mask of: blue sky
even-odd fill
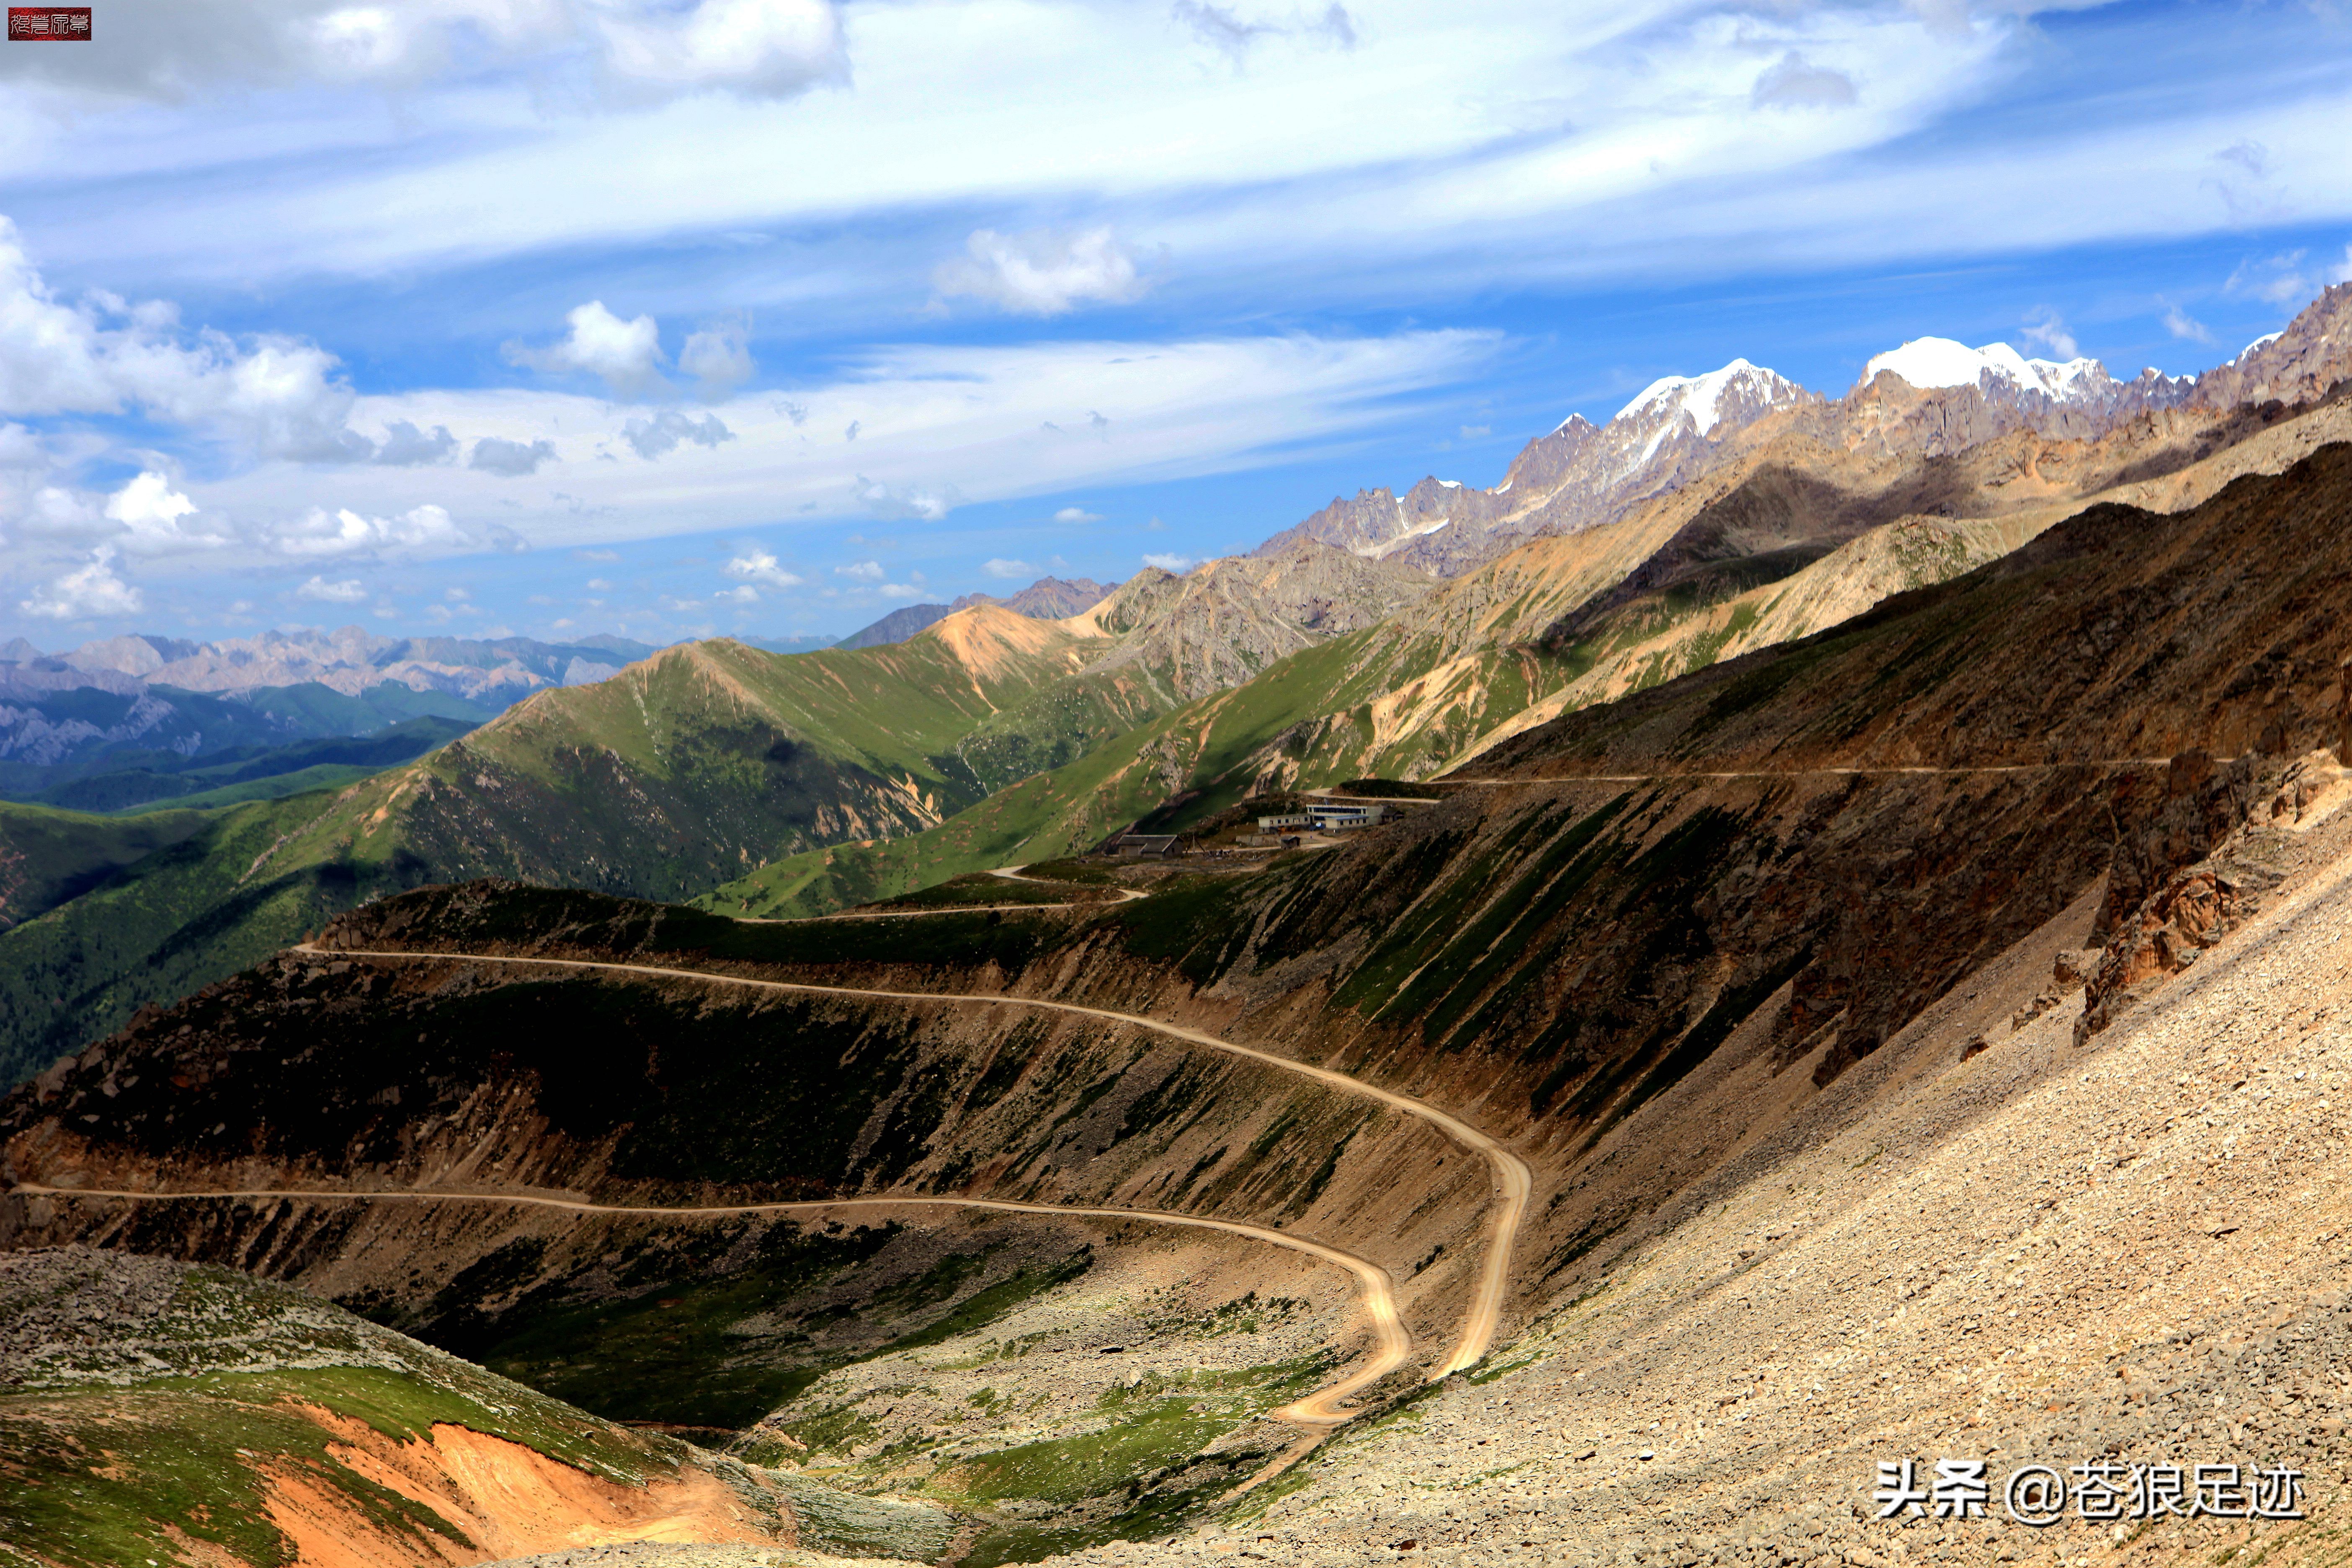
[[[89,45],[0,47],[0,635],[54,648],[128,629],[214,637],[299,625],[540,636],[846,633],[898,603],[1244,549],[1343,491],[1436,475],[1492,484],[1520,444],[1575,411],[1602,420],[1649,381],[1745,357],[1835,393],[1877,352],[1929,333],[2178,374],[2221,361],[2352,269],[2352,16],[2331,5],[1709,3],[916,0],[420,0],[390,8],[323,0],[110,1]]]

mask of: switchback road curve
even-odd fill
[[[699,1206],[610,1205],[517,1193],[414,1188],[380,1190],[255,1188],[206,1191],[152,1191],[67,1188],[26,1182],[11,1189],[10,1196],[150,1201],[238,1200],[481,1202],[546,1208],[572,1213],[675,1218],[702,1218],[765,1214],[803,1214],[843,1208],[929,1206],[974,1208],[1037,1215],[1133,1220],[1230,1233],[1286,1248],[1340,1266],[1355,1277],[1374,1338],[1373,1355],[1342,1380],[1267,1414],[1277,1420],[1319,1432],[1346,1424],[1356,1413],[1343,1403],[1387,1375],[1409,1359],[1412,1342],[1395,1307],[1392,1279],[1382,1267],[1342,1249],[1255,1225],[1156,1210],[1048,1205],[1003,1200],[917,1196],[885,1196]]]
[[[908,1002],[1017,1006],[1101,1019],[1148,1030],[1319,1082],[1426,1121],[1487,1161],[1493,1179],[1485,1257],[1454,1351],[1428,1374],[1432,1383],[1478,1363],[1491,1344],[1507,1284],[1511,1260],[1531,1188],[1529,1167],[1496,1140],[1447,1112],[1414,1098],[1365,1083],[1333,1069],[1306,1064],[1222,1039],[1202,1031],[1131,1014],[1062,1002],[998,994],[893,991],[746,978],[705,971],[615,962],[506,956],[449,952],[329,949],[305,943],[291,950],[314,958],[464,962],[611,972],[788,993]]]

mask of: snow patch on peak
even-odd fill
[[[2239,364],[2261,349],[2283,337],[2284,332],[2273,332],[2255,339],[2229,362],[2232,365]]]
[[[1447,489],[1462,489],[1462,482],[1460,481],[1440,479],[1436,482],[1442,487]]]
[[[1580,413],[1572,413],[1558,425],[1551,433],[1556,436],[1574,426],[1592,427]]]
[[[1760,388],[1770,402],[1795,389],[1785,378],[1740,358],[1715,371],[1695,377],[1669,376],[1655,381],[1619,412],[1612,423],[1654,408],[1670,422],[1676,413],[1687,415],[1700,436],[1709,436],[1722,421],[1720,407],[1724,393],[1742,382]]]
[[[1927,336],[1870,359],[1859,383],[1865,386],[1884,372],[1891,372],[1909,384],[1922,390],[1979,385],[1985,375],[2024,390],[2041,392],[2059,401],[2072,401],[2093,393],[2112,379],[2098,360],[2082,356],[2065,363],[2027,359],[2004,342],[1973,349],[1952,340]]]

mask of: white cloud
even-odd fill
[[[1007,580],[1033,577],[1036,574],[1036,569],[1025,561],[994,558],[983,563],[983,571],[992,577]]]
[[[89,564],[62,575],[19,604],[21,608],[32,615],[61,621],[136,614],[143,607],[140,590],[125,583],[112,569],[116,551],[103,545],[94,552]]]
[[[258,455],[311,461],[348,460],[367,456],[371,444],[346,426],[355,394],[334,375],[336,359],[314,345],[279,335],[259,335],[242,349],[226,334],[206,331],[187,341],[173,334],[177,310],[156,302],[134,307],[101,293],[78,308],[58,303],[23,247],[13,222],[0,216],[0,407],[16,415],[110,414],[131,410],[243,446]]]
[[[567,312],[568,334],[545,349],[510,342],[502,351],[510,363],[551,373],[583,373],[599,376],[615,396],[637,396],[665,384],[656,366],[663,363],[656,323],[649,313],[625,321],[595,299]]]
[[[2167,331],[2176,339],[2210,344],[2216,341],[2213,333],[2179,306],[2168,301],[2161,301],[2165,306],[2162,320]]]
[[[810,412],[802,426],[766,392],[714,409],[737,437],[684,461],[639,462],[618,437],[622,422],[594,392],[482,388],[363,397],[353,416],[369,431],[401,419],[525,447],[549,431],[566,459],[562,497],[487,469],[466,467],[314,468],[279,463],[206,479],[200,498],[210,515],[268,518],[309,508],[394,517],[425,501],[450,509],[477,540],[488,536],[488,518],[528,533],[534,544],[576,552],[668,534],[768,529],[779,520],[936,519],[964,504],[1111,491],[1119,486],[1239,471],[1338,454],[1433,416],[1432,391],[1484,377],[1504,343],[1496,333],[1412,331],[1385,337],[1318,338],[1303,334],[1200,341],[1047,341],[1026,344],[894,345],[845,358],[833,380],[796,389],[789,402]],[[1040,433],[1049,417],[1084,428],[1089,408],[1112,420],[1113,441]],[[583,461],[573,455],[593,432],[612,432],[618,461]],[[807,435],[862,416],[866,433],[855,447]]]
[[[708,401],[720,401],[751,378],[757,367],[748,349],[748,324],[729,321],[689,334],[678,357],[678,370],[697,380],[700,395]]]
[[[952,493],[924,486],[901,487],[870,479],[862,473],[855,477],[854,492],[857,504],[871,516],[885,519],[919,519],[924,521],[939,521],[945,518],[954,504]]]
[[[484,437],[476,441],[469,465],[472,468],[509,477],[520,477],[533,474],[542,463],[554,459],[557,451],[551,442],[542,438],[527,443],[499,437]]]
[[[1465,424],[1459,426],[1459,436],[1462,440],[1468,441],[1483,439],[1492,436],[1492,426],[1473,426]]]
[[[184,525],[183,521],[199,510],[186,495],[173,490],[165,476],[144,470],[108,499],[103,514],[124,528],[126,547],[143,552],[219,546],[228,542],[218,532],[202,531]]]
[[[2070,361],[2079,356],[2079,344],[2057,311],[2044,305],[2028,313],[2021,331],[2028,342],[2046,349],[2063,361]]]
[[[722,569],[725,575],[750,583],[756,582],[786,588],[800,585],[803,580],[782,567],[775,555],[769,552],[755,548],[730,559]]]
[[[277,529],[274,542],[279,551],[294,556],[341,555],[393,549],[455,548],[471,542],[442,507],[427,503],[394,517],[368,517],[345,507],[331,513],[318,507]]]
[[[828,0],[703,0],[682,16],[646,6],[642,20],[624,14],[604,19],[604,71],[634,98],[721,89],[755,99],[774,99],[796,93],[815,82],[839,79],[847,68],[839,18]]]
[[[339,604],[356,604],[368,598],[367,592],[357,579],[347,579],[331,582],[314,574],[295,590],[296,598]]]
[[[832,568],[835,574],[863,582],[878,583],[885,579],[887,573],[878,562],[869,560]]]
[[[1183,574],[1198,563],[1192,558],[1173,552],[1151,552],[1142,555],[1143,563],[1173,574]]]
[[[2307,266],[2308,251],[2299,249],[2242,261],[2224,284],[2225,292],[2235,297],[2254,297],[2281,309],[2299,306],[2319,290],[2312,271]]]
[[[1013,313],[1047,316],[1067,312],[1086,301],[1121,302],[1138,298],[1144,289],[1132,257],[1114,238],[1110,227],[1100,226],[1072,232],[1041,229],[1009,237],[986,228],[976,231],[967,239],[968,257],[943,262],[934,273],[934,286],[942,296],[979,298]]]
[[[610,593],[614,588],[610,581],[600,578],[593,578],[588,580],[585,585],[591,592],[601,594]]]
[[[624,437],[643,459],[653,460],[688,441],[713,449],[735,435],[715,414],[690,417],[673,410],[664,410],[655,416],[631,418],[624,427]]]
[[[759,602],[758,591],[748,583],[730,589],[719,590],[712,595],[715,600],[746,604],[754,604]]]
[[[1057,523],[1074,525],[1091,523],[1103,521],[1102,514],[1094,513],[1076,506],[1061,508],[1054,515],[1053,521]]]
[[[2332,132],[2352,110],[2342,73],[2296,69],[2309,7],[2261,7],[2229,59],[2152,43],[2164,33],[2089,15],[2062,47],[2038,54],[2030,17],[2042,5],[1929,5],[1942,37],[1902,7],[1466,0],[1457,6],[1384,6],[1351,56],[1256,37],[1248,71],[1204,71],[1165,7],[1025,0],[975,6],[920,1],[845,8],[859,71],[855,92],[815,92],[779,117],[769,105],[698,92],[645,116],[579,115],[569,79],[486,68],[515,54],[466,53],[467,89],[426,99],[418,114],[440,133],[383,155],[382,102],[350,93],[292,127],[320,155],[249,181],[255,126],[156,114],[161,135],[12,134],[138,180],[139,225],[96,199],[53,212],[80,265],[102,250],[150,259],[123,275],[197,274],[248,287],[266,278],[413,274],[439,258],[613,254],[655,246],[684,310],[709,298],[687,235],[707,236],[710,269],[734,282],[744,275],[735,234],[828,231],[744,299],[830,315],[898,302],[909,277],[961,246],[923,220],[943,213],[1046,214],[1169,244],[1192,291],[1224,290],[1204,319],[1260,321],[1293,289],[1328,309],[1368,295],[1415,308],[1414,286],[1468,293],[1496,280],[1722,276],[1725,268],[1986,254],[2221,230],[2242,220],[2207,188],[2217,146],[2260,142],[2282,224],[2332,223],[2346,214],[2352,178]],[[1763,135],[1752,98],[1760,74],[1790,53],[1865,87],[1851,110],[1776,112]],[[1244,28],[1298,27],[1317,0],[1225,0],[1216,8]],[[2101,102],[2120,80],[2141,88],[2133,114],[2039,115],[2036,89]],[[590,0],[509,5],[570,24]],[[594,52],[601,30],[572,26],[573,45]],[[650,0],[618,12],[654,26]]]

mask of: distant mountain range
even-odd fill
[[[1657,380],[1601,426],[1575,415],[1524,447],[1500,483],[1486,490],[1430,476],[1400,496],[1382,487],[1342,498],[1259,547],[1262,554],[1308,538],[1450,577],[1460,575],[1538,536],[1571,533],[1615,522],[1649,502],[1736,463],[1742,454],[1789,437],[1865,458],[1948,456],[2021,431],[2055,439],[2097,441],[2136,418],[2209,415],[2243,405],[2306,403],[2324,394],[2346,370],[2345,312],[2332,292],[2284,331],[2258,341],[2227,363],[2195,376],[2168,377],[2152,369],[2122,382],[2091,357],[2061,363],[2026,358],[2005,342],[1975,349],[1945,338],[1920,338],[1873,358],[1845,396],[1832,400],[1739,358],[1707,374]]]
[[[1109,595],[1116,586],[1083,578],[1067,582],[1049,575],[1010,596],[999,597],[982,594],[968,594],[946,604],[920,604],[902,606],[833,646],[848,650],[904,641],[951,614],[982,605],[993,605],[1030,617],[1058,620],[1087,610]]]
[[[384,683],[444,693],[499,708],[549,685],[588,684],[657,650],[658,647],[604,634],[570,644],[548,644],[526,638],[385,637],[350,626],[332,632],[270,630],[250,638],[205,643],[139,634],[89,643],[55,658],[54,664],[88,672],[109,671],[184,690],[235,693],[313,682],[351,697]],[[10,648],[29,647],[20,637]]]

